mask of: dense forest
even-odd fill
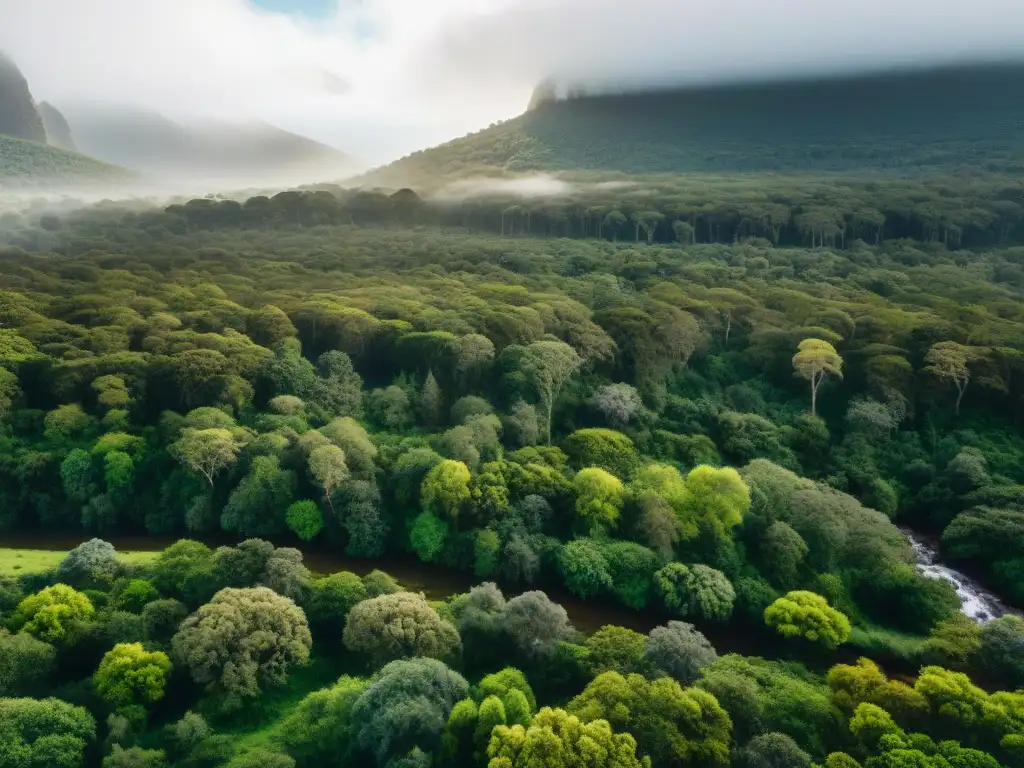
[[[320,188],[238,200],[208,198],[159,207],[110,203],[56,212],[32,203],[0,223],[0,524],[6,531],[185,537],[148,564],[124,563],[104,540],[86,542],[51,571],[25,573],[0,587],[0,766],[322,765],[445,766],[929,766],[1024,766],[1024,621],[1011,615],[978,626],[962,615],[952,586],[920,575],[898,523],[940,537],[944,557],[990,584],[1011,604],[1024,605],[1024,266],[1019,183],[984,176],[969,184],[761,177],[707,184],[653,179],[635,185],[578,180],[565,196],[512,197],[507,190],[470,198]],[[480,587],[432,602],[382,574],[310,574],[298,549],[408,559],[468,573]],[[617,625],[581,634],[545,592],[655,615],[662,623],[646,635]],[[759,655],[742,657],[726,644],[741,636]]]

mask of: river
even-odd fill
[[[984,588],[964,574],[945,565],[940,561],[937,544],[927,541],[923,536],[905,528],[899,528],[908,540],[915,554],[918,569],[927,577],[944,580],[952,584],[961,600],[961,609],[963,613],[978,623],[983,623],[1008,613],[1017,613],[1004,605],[997,596]]]
[[[441,566],[423,563],[410,556],[398,556],[371,560],[352,558],[324,547],[302,546],[304,562],[314,574],[321,575],[346,570],[361,576],[377,568],[389,573],[408,590],[422,593],[430,600],[441,600],[467,591],[480,581],[470,574]],[[560,588],[544,585],[543,589],[551,599],[565,608],[572,623],[579,630],[589,634],[608,624],[626,627],[645,634],[658,625],[666,623],[667,618],[656,611],[636,611],[607,600],[583,600]],[[963,612],[980,623],[1009,611],[997,598],[964,575],[939,563],[935,547],[913,532],[903,530],[916,554],[919,568],[926,576],[944,579],[953,584],[961,597]],[[771,658],[796,658],[793,645],[759,627],[739,627],[732,622],[725,624],[694,622],[720,652],[734,652]],[[0,547],[54,551],[69,551],[87,538],[81,533],[64,534],[48,531],[0,532]],[[104,536],[120,551],[160,551],[176,541],[174,536]],[[801,659],[806,663],[820,661],[824,664],[856,660],[857,652],[841,648],[838,655],[850,657],[815,660]],[[503,586],[506,596],[511,597],[522,592],[522,588]],[[234,543],[226,539],[212,539],[205,542],[211,546]]]

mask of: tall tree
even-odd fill
[[[523,372],[530,378],[540,397],[547,416],[547,444],[551,444],[551,427],[553,407],[554,402],[563,387],[581,366],[582,360],[572,347],[560,341],[538,341],[529,345],[523,354],[521,364]]]
[[[812,415],[816,415],[816,405],[818,389],[826,375],[832,375],[842,378],[842,369],[843,361],[831,343],[820,339],[809,338],[800,342],[797,353],[793,357],[793,365],[796,375],[810,382],[812,398]]]
[[[968,365],[970,358],[970,348],[951,341],[945,341],[934,344],[929,350],[925,358],[926,365],[925,370],[945,382],[952,384],[958,393],[955,403],[955,413],[959,415],[959,410],[962,399],[970,380],[970,370]]]

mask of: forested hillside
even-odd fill
[[[103,541],[87,541],[53,567],[31,565],[31,552],[1,553],[0,616],[0,766],[417,766],[661,766],[843,768],[1021,766],[1024,621],[1010,614],[980,626],[962,615],[952,586],[921,575],[897,522],[940,536],[945,557],[1024,605],[1024,267],[1018,185],[990,179],[951,190],[934,181],[836,184],[790,178],[788,198],[725,178],[698,191],[699,179],[619,187],[580,181],[565,195],[529,199],[495,194],[462,199],[324,189],[237,201],[205,199],[159,208],[108,203],[57,215],[34,204],[4,217],[0,256],[0,537],[186,537],[147,562],[125,562]],[[383,559],[466,573],[479,587],[429,601],[373,567]],[[622,626],[575,628],[557,598],[645,619],[645,634]],[[295,547],[368,562],[355,573],[312,573]]]
[[[0,186],[45,185],[53,183],[75,185],[130,178],[130,174],[124,169],[98,161],[84,155],[33,141],[23,140],[0,135]]]
[[[469,174],[520,173],[543,171],[606,171],[640,174],[695,172],[877,172],[915,174],[942,169],[1020,173],[1024,165],[1024,66],[969,67],[791,82],[665,90],[642,94],[579,96],[542,102],[521,116],[435,148],[418,152],[366,176],[367,183],[394,187],[432,183]]]

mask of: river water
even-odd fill
[[[961,600],[961,609],[963,613],[978,623],[983,623],[1012,611],[1005,606],[996,595],[988,591],[962,573],[940,563],[937,547],[919,535],[905,528],[900,528],[901,532],[905,535],[912,547],[917,561],[917,566],[923,575],[931,578],[944,580],[952,584]]]

